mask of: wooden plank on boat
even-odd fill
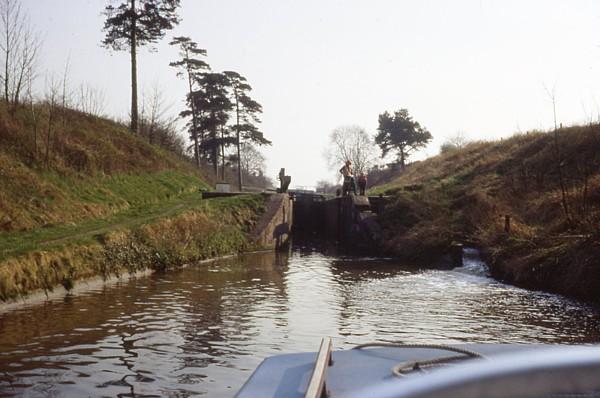
[[[326,396],[326,388],[325,384],[327,367],[331,364],[331,357],[332,343],[331,338],[325,336],[322,340],[313,371],[305,396],[305,398],[322,398]]]

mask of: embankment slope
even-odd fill
[[[600,301],[600,125],[570,127],[550,132],[532,132],[493,142],[473,142],[460,149],[454,149],[420,162],[415,162],[380,186],[374,188],[372,192],[392,194],[393,198],[382,219],[385,233],[385,247],[388,252],[415,261],[434,261],[447,251],[452,242],[464,242],[478,246],[483,250],[495,277],[525,287],[552,291],[593,301]],[[506,216],[510,217],[510,230],[506,232]]]
[[[16,113],[9,113],[4,105],[0,103],[0,300],[13,299],[39,289],[51,290],[59,284],[68,289],[79,279],[100,275],[105,277],[149,268],[161,270],[188,262],[252,249],[253,245],[248,236],[264,208],[264,198],[260,196],[246,196],[207,201],[202,200],[198,190],[208,188],[207,178],[186,160],[129,132],[123,124],[68,109],[51,109],[45,104],[18,108]]]

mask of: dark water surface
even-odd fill
[[[233,396],[262,359],[274,354],[317,350],[322,336],[333,336],[335,349],[349,348],[360,343],[376,341],[447,343],[473,342],[550,343],[600,343],[600,310],[556,295],[526,291],[499,283],[487,277],[484,266],[471,251],[463,267],[453,270],[414,270],[389,260],[346,258],[330,256],[308,248],[299,248],[288,255],[258,254],[190,267],[174,272],[141,277],[90,289],[82,293],[0,314],[0,396],[66,396],[70,397],[103,396]]]

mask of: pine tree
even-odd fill
[[[128,0],[116,7],[112,5],[106,6],[104,12],[106,18],[103,30],[107,34],[102,42],[104,47],[117,51],[125,51],[129,50],[131,59],[131,130],[137,133],[138,125],[137,82],[137,48],[146,45],[152,45],[164,36],[166,31],[171,29],[181,21],[175,12],[180,5],[180,0]]]
[[[229,135],[230,130],[226,127],[232,107],[228,94],[229,81],[223,73],[205,72],[196,77],[196,84],[197,90],[193,91],[190,99],[198,113],[198,130],[206,133],[201,149],[207,153],[210,161],[213,165],[215,176],[218,176],[218,170],[219,158],[224,156],[224,148],[232,143],[232,139]]]
[[[180,60],[171,63],[169,65],[178,69],[178,76],[187,78],[188,86],[188,91],[187,98],[190,108],[179,114],[184,117],[191,116],[190,133],[190,137],[194,144],[194,156],[197,167],[200,167],[200,148],[202,144],[202,135],[199,129],[199,111],[196,107],[192,97],[196,83],[201,76],[202,72],[210,69],[209,65],[198,57],[205,57],[207,53],[206,50],[198,48],[198,45],[189,38],[180,36],[173,39],[169,44],[179,46]]]
[[[378,132],[375,138],[375,142],[381,147],[383,158],[391,150],[396,150],[399,163],[404,167],[406,160],[412,152],[424,147],[432,138],[431,133],[420,125],[418,122],[413,120],[406,109],[401,109],[390,115],[387,111],[379,115],[379,123]]]
[[[258,114],[262,113],[262,106],[250,97],[249,93],[253,88],[247,83],[247,79],[236,72],[232,71],[227,71],[223,73],[227,77],[231,95],[233,108],[236,117],[235,130],[236,134],[235,141],[237,152],[238,186],[239,191],[242,191],[243,185],[242,178],[241,155],[241,146],[242,142],[249,142],[258,145],[270,145],[271,141],[267,140],[255,124],[260,123]]]

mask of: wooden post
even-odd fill
[[[459,243],[453,243],[451,246],[451,257],[452,263],[454,267],[459,267],[463,266],[463,244]]]

